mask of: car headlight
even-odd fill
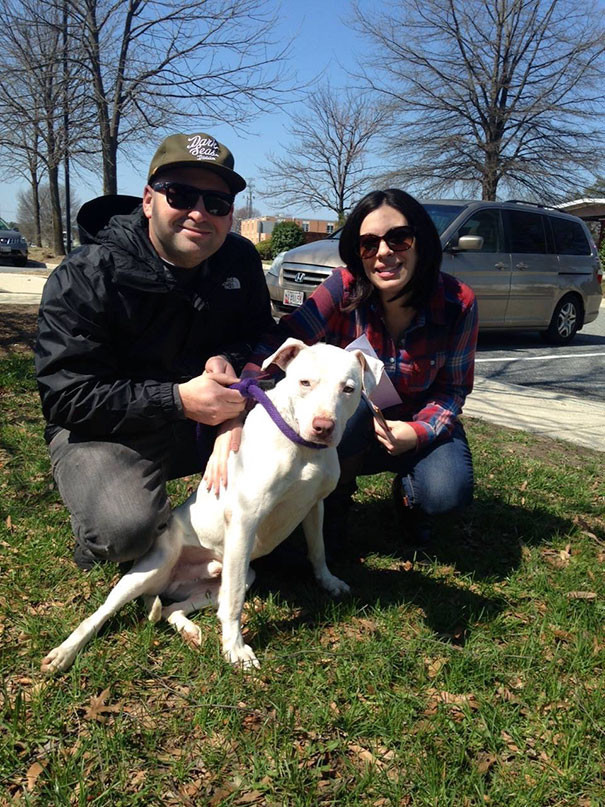
[[[267,273],[277,278],[279,277],[280,272],[286,251],[283,251],[275,257],[271,266]]]

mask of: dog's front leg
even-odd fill
[[[89,617],[82,622],[63,643],[49,652],[41,662],[41,671],[49,673],[65,671],[71,666],[77,654],[100,629],[106,621],[124,605],[141,595],[161,592],[168,580],[172,569],[180,553],[180,544],[168,528],[157,540],[153,549],[133,566],[131,570],[119,580],[103,604]]]
[[[325,556],[325,548],[323,536],[323,528],[324,506],[323,500],[319,500],[311,509],[302,522],[308,550],[308,556],[313,568],[315,576],[320,585],[333,596],[341,595],[349,592],[350,588],[346,583],[332,574],[327,567]]]
[[[222,652],[225,659],[231,663],[246,668],[261,667],[252,649],[244,643],[241,628],[241,617],[249,576],[249,562],[256,531],[256,522],[249,518],[231,517],[226,524],[222,576],[219,594],[219,605],[217,613],[222,629]]]

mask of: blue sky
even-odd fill
[[[295,36],[292,50],[291,67],[296,70],[299,83],[310,81],[321,74],[329,80],[334,88],[343,87],[347,84],[346,68],[354,68],[360,49],[359,37],[342,22],[351,16],[349,0],[282,0],[278,37],[285,39]],[[262,170],[269,152],[278,153],[280,143],[287,144],[287,111],[261,116],[249,126],[250,134],[235,133],[230,127],[211,124],[206,129],[232,150],[236,160],[236,170],[258,187],[262,186]],[[140,162],[135,169],[123,158],[118,158],[118,183],[120,193],[141,195],[146,170],[158,142],[153,141],[148,150],[140,150]],[[10,184],[3,182],[0,186],[0,216],[6,219],[15,219],[17,211],[17,192],[27,187],[25,182]],[[73,177],[72,185],[81,203],[100,195],[102,191],[102,178],[89,174],[84,178]],[[315,218],[334,216],[328,211],[303,210],[296,213]],[[267,201],[255,195],[254,204],[263,213],[274,212]],[[242,193],[241,204],[246,203]]]

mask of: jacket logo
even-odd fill
[[[303,272],[297,272],[294,277],[294,281],[297,283],[303,283],[305,279],[305,273]]]
[[[231,290],[240,289],[241,285],[239,279],[236,277],[228,277],[223,283],[223,288]]]

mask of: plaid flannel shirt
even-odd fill
[[[477,333],[477,306],[473,290],[453,277],[441,272],[436,292],[425,309],[419,311],[397,343],[391,337],[381,316],[379,303],[372,298],[352,312],[342,312],[342,306],[346,303],[354,283],[354,277],[345,267],[335,270],[299,309],[282,318],[274,330],[264,336],[253,352],[242,375],[257,374],[263,360],[270,355],[290,336],[311,344],[323,341],[343,348],[364,333],[383,364],[403,403],[387,410],[387,418],[408,421],[418,436],[418,450],[452,431],[467,395],[472,391]]]

